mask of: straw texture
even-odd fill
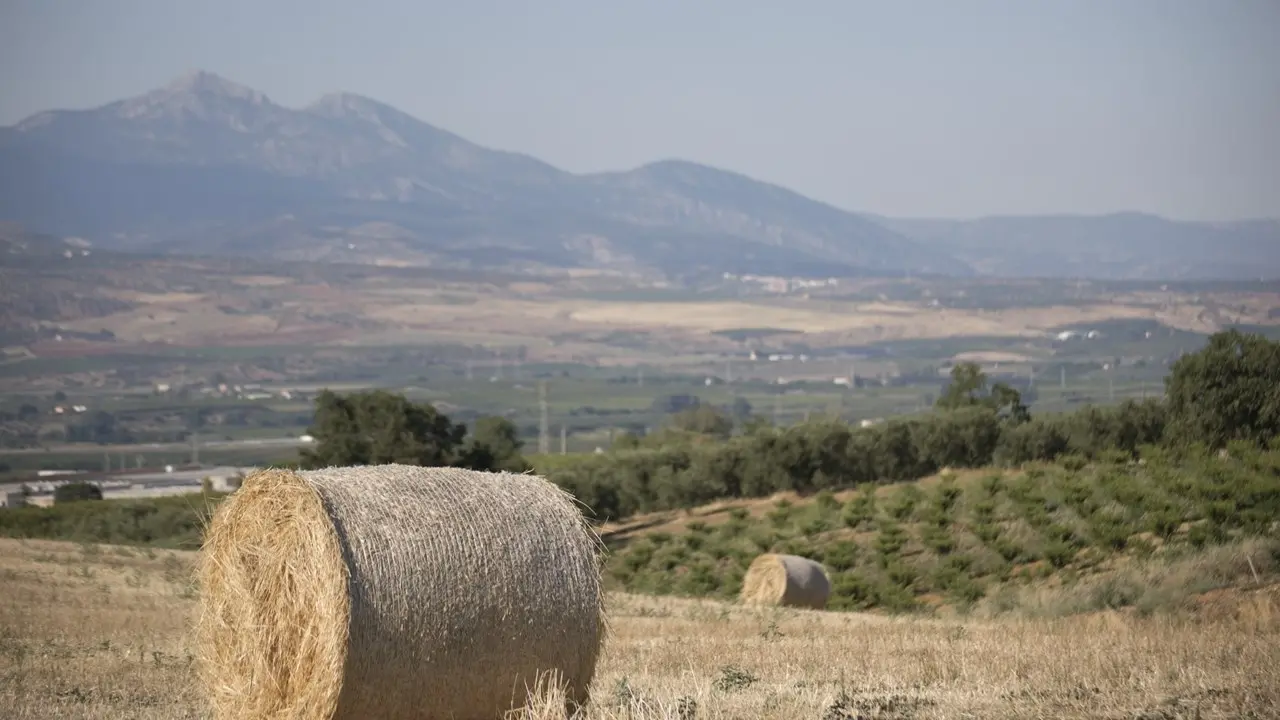
[[[830,582],[822,566],[813,560],[793,555],[764,554],[757,557],[750,565],[744,577],[740,598],[745,603],[750,604],[824,609],[830,593]]]
[[[599,563],[601,545],[568,494],[535,475],[386,465],[297,472],[272,470],[255,473],[221,506],[209,525],[200,569],[201,611],[197,631],[203,678],[218,718],[337,718],[493,719],[522,704],[543,673],[558,673],[571,705],[585,702],[605,631]]]

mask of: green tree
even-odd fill
[[[752,415],[743,421],[741,425],[743,434],[748,436],[761,434],[769,432],[775,429],[772,421],[769,417],[757,413]]]
[[[694,407],[680,411],[669,418],[669,427],[683,432],[720,439],[728,438],[732,432],[734,425],[733,420],[727,415],[711,405],[701,404]]]
[[[521,454],[523,443],[519,438],[517,428],[509,419],[498,416],[485,416],[476,420],[469,443],[465,449],[460,464],[477,470],[501,470],[511,472],[524,472],[532,468]]]
[[[627,430],[616,435],[610,447],[611,450],[632,450],[641,447],[641,439],[634,433]]]
[[[950,410],[974,406],[980,404],[987,390],[987,377],[981,370],[978,364],[971,362],[962,362],[955,365],[951,370],[949,383],[935,403],[935,408]]]
[[[1166,381],[1167,413],[1166,440],[1175,445],[1187,446],[1198,442],[1214,449],[1224,447],[1231,441],[1267,442],[1280,434],[1280,343],[1273,342],[1258,334],[1246,334],[1233,329],[1211,335],[1206,347],[1175,362]]]
[[[379,390],[351,394],[344,396],[325,390],[317,396],[315,419],[308,431],[315,439],[315,446],[300,451],[300,466],[306,468],[397,463],[430,466],[453,465],[459,460],[466,431],[465,425],[456,423],[430,405],[413,403],[402,396]]]
[[[988,388],[988,379],[976,362],[962,362],[955,365],[952,369],[949,383],[935,403],[936,408],[942,410],[955,410],[970,407],[986,407],[1004,415],[1017,424],[1030,419],[1029,411],[1023,403],[1021,395],[1017,390],[1002,382],[993,383]]]

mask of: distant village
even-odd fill
[[[767,292],[781,294],[792,292],[796,290],[839,286],[839,278],[812,279],[808,278],[773,276],[749,274],[738,275],[733,273],[726,272],[721,275],[723,280],[735,280],[745,283],[758,285]]]
[[[249,467],[166,466],[158,468],[124,469],[112,471],[38,470],[36,480],[0,485],[0,507],[17,507],[29,505],[47,507],[53,505],[57,488],[68,483],[91,483],[100,489],[104,499],[128,499],[197,493],[202,491],[229,492],[238,487],[241,480],[255,468]]]

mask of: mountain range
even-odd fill
[[[732,172],[681,160],[662,160],[623,173],[572,174],[530,156],[484,148],[371,99],[346,93],[328,95],[303,108],[286,108],[256,91],[207,72],[193,72],[143,95],[86,110],[55,110],[37,114],[0,131],[0,219],[40,231],[85,239],[98,247],[135,252],[220,254],[369,263],[484,268],[595,268],[664,275],[729,272],[798,275],[862,274],[1029,275],[1117,278],[1253,278],[1280,273],[1280,222],[1268,220],[1219,224],[1179,222],[1140,214],[947,220],[898,219],[850,212]]]

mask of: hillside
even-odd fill
[[[597,528],[610,553],[605,571],[607,586],[614,591],[734,600],[748,564],[761,552],[783,552],[822,561],[832,581],[831,610],[988,616],[1058,617],[1104,610],[1135,610],[1143,614],[1223,612],[1224,590],[1233,596],[1280,592],[1280,491],[1273,479],[1280,470],[1280,452],[1237,448],[1230,458],[1208,455],[1171,458],[1152,451],[1139,463],[1113,456],[1086,465],[1077,454],[1012,470],[993,467],[944,472],[918,481],[867,485],[804,495],[789,491],[762,498],[732,498],[689,509],[641,514]],[[88,502],[0,511],[0,537],[113,543],[196,549],[204,519],[225,495],[212,495]]]
[[[1060,464],[1031,464],[1024,470],[983,469],[944,473],[920,481],[798,496],[792,491],[757,500],[728,500],[689,510],[644,515],[601,527],[601,536],[614,552],[608,570],[612,587],[630,592],[734,598],[748,564],[762,551],[795,554],[823,561],[832,580],[831,608],[850,610],[964,612],[1053,616],[1132,607],[1142,612],[1195,610],[1213,601],[1212,591],[1228,588],[1254,589],[1280,580],[1280,534],[1274,520],[1280,498],[1272,480],[1280,452],[1248,452],[1236,459],[1206,458],[1175,463],[1155,455],[1140,464],[1121,460],[1084,465],[1077,456],[1063,458]]]
[[[88,110],[46,110],[0,131],[0,219],[58,235],[83,237],[101,248],[233,254],[280,259],[499,269],[584,267],[656,275],[743,273],[813,276],[866,273],[1115,279],[1253,279],[1280,275],[1280,220],[1215,223],[1176,221],[1139,213],[1086,216],[1053,215],[962,220],[898,218],[852,213],[740,174],[680,160],[662,160],[625,172],[574,175],[530,156],[486,148],[369,98],[347,93],[331,93],[302,108],[283,108],[262,93],[206,72],[193,72],[151,92]]]
[[[169,252],[212,252],[300,259],[469,267],[592,267],[651,273],[742,272],[821,275],[860,272],[968,274],[967,265],[858,216],[742,176],[690,163],[662,162],[625,173],[574,176],[528,156],[484,148],[371,99],[340,92],[298,109],[277,105],[260,92],[199,71],[149,93],[88,110],[42,112],[0,132],[0,218],[52,233],[85,237],[99,246]]]
[[[1180,279],[1271,279],[1280,276],[1280,220],[1259,220],[1217,223],[1176,221],[1141,213],[1121,213],[1095,216],[1048,216],[994,217],[960,220],[869,217],[886,227],[940,251],[951,253],[970,264],[978,274],[1005,277],[1029,276],[1067,278],[1175,280]]]

